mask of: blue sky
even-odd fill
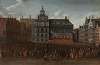
[[[41,9],[41,5],[43,5],[45,9],[47,14],[49,17],[50,18],[64,18],[64,16],[68,16],[72,23],[75,24],[75,27],[79,27],[77,26],[80,25],[84,22],[86,16],[94,15],[95,16],[100,16],[100,0],[0,0],[0,14],[2,15],[6,15],[7,17],[7,15],[22,16],[27,16],[32,15],[32,17],[36,18],[39,13],[40,9]]]

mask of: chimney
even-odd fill
[[[66,21],[68,19],[66,15],[65,18]]]
[[[21,16],[20,19],[23,19],[23,16]]]

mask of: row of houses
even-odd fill
[[[24,43],[25,39],[27,41],[31,41],[29,40],[31,36],[31,26],[30,28],[31,24],[32,20],[31,22],[32,18],[31,20],[29,19],[24,18],[20,18],[20,20],[18,20],[15,18],[10,16],[8,17],[0,17],[0,42],[4,43],[7,42],[14,42],[21,41],[19,42],[23,41]]]
[[[73,34],[72,36],[73,30],[73,25],[67,17],[66,15],[64,19],[49,19],[49,17],[47,16],[45,11],[43,7],[42,7],[40,11],[40,13],[36,19],[32,18],[31,16],[28,18],[24,18],[23,16],[18,19],[14,17],[10,16],[6,17],[0,17],[0,42],[4,43],[7,42],[26,42],[41,43],[56,43],[63,44],[61,43],[68,44],[73,43]]]
[[[78,42],[82,44],[82,43],[85,44],[94,45],[98,45],[96,46],[100,45],[100,18],[91,16],[88,18],[86,17],[85,23],[77,29],[74,30],[74,35],[75,33],[74,37],[74,41]]]

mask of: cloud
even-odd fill
[[[22,3],[24,1],[22,0],[15,0],[19,3]]]
[[[23,1],[21,0],[15,0],[18,2],[16,4],[12,5],[11,5],[5,9],[10,10],[13,8],[16,8],[17,6],[22,5]]]
[[[37,12],[40,10],[38,10],[41,6],[39,5],[42,5],[38,3],[37,0],[36,1],[30,0],[16,0],[17,3],[13,5],[10,5],[10,6],[6,8],[10,13],[9,14],[15,13],[14,14],[14,15],[19,16],[26,16],[38,14]],[[38,9],[38,7],[39,7],[39,8]]]
[[[5,15],[1,12],[0,11],[0,16],[1,16]]]
[[[61,10],[59,10],[55,12],[54,15],[55,17],[60,15],[61,14]]]
[[[8,15],[9,10],[8,12],[4,7],[0,5],[0,10],[1,14],[5,16]]]
[[[96,12],[92,11],[94,12],[90,12],[87,14],[85,15],[89,17],[90,16],[99,17],[100,15],[100,11],[94,11]]]
[[[61,11],[62,10],[59,10],[55,12],[51,15],[50,19],[51,18],[56,18],[60,15]]]
[[[28,0],[16,0],[17,3],[13,5],[11,5],[5,9],[9,10],[13,9],[19,6],[25,4],[23,3],[30,1]]]
[[[26,16],[31,15],[35,17],[38,15],[41,8],[41,5],[45,5],[44,7],[48,10],[46,11],[50,14],[46,14],[51,18],[64,18],[64,16],[70,16],[70,20],[73,21],[71,22],[77,26],[79,24],[83,23],[85,19],[85,16],[93,15],[100,16],[100,0],[16,0],[16,1],[14,4],[12,1],[13,0],[9,0],[10,2],[12,2],[12,3],[9,3],[8,2],[8,0],[3,0],[1,1],[7,1],[6,3],[7,4],[11,5],[9,6],[5,9],[4,7],[0,7],[3,9],[0,9],[1,12],[5,14],[3,15],[9,14],[19,16]],[[4,2],[3,4],[5,4]]]

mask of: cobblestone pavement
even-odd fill
[[[69,60],[55,61],[46,61],[42,59],[37,59],[23,58],[19,58],[13,59],[15,58],[12,59],[8,58],[10,59],[4,58],[6,59],[0,59],[0,65],[100,65],[100,59],[82,59],[78,60],[80,59],[76,60]]]

